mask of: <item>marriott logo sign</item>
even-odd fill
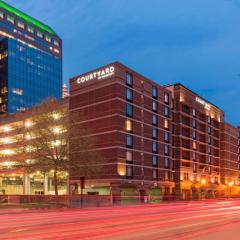
[[[110,66],[105,68],[104,68],[97,71],[96,71],[84,76],[78,77],[76,81],[78,83],[76,84],[81,84],[91,80],[97,79],[98,80],[106,78],[115,74],[115,68],[114,66]]]

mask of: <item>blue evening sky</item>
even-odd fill
[[[227,120],[236,125],[240,125],[240,29],[240,0],[36,0],[4,0],[8,3],[51,26],[61,37],[64,43],[64,81],[68,82],[69,78],[100,66],[117,60],[139,72],[162,85],[171,83],[180,82],[211,101],[225,111]]]

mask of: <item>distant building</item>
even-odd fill
[[[62,42],[58,35],[48,26],[9,5],[2,1],[0,1],[0,67],[1,71],[0,80],[0,113],[13,113],[25,110],[39,103],[44,99],[50,97],[54,97],[58,99],[62,97]]]
[[[65,98],[69,96],[69,93],[68,88],[66,84],[63,84],[62,93],[62,98]]]

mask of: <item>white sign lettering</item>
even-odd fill
[[[198,97],[196,97],[196,101],[204,106],[205,109],[210,110],[211,110],[211,105],[202,99]]]
[[[106,78],[110,76],[114,75],[115,71],[115,67],[114,66],[111,66],[107,67],[98,71],[90,73],[90,74],[77,78],[76,82],[79,84],[84,83],[90,80],[96,79],[98,80]]]

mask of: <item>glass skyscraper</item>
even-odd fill
[[[0,0],[0,113],[14,113],[18,111],[22,111],[35,105],[47,98],[52,97],[59,99],[62,95],[62,41],[52,29],[37,20],[14,8]]]

